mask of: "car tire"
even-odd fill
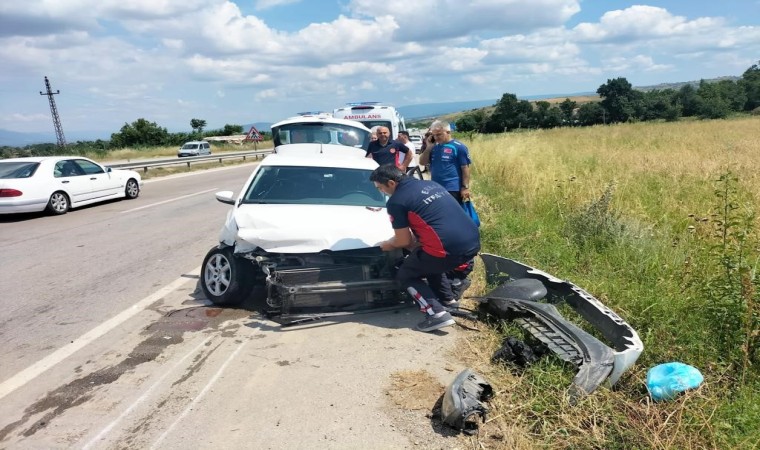
[[[46,207],[46,211],[54,215],[62,215],[67,213],[70,208],[70,201],[66,193],[59,191],[55,191],[51,196],[48,202]]]
[[[246,268],[246,261],[235,256],[231,247],[220,248],[214,247],[205,256],[201,269],[201,287],[208,300],[219,306],[237,306],[244,302],[250,294],[253,287],[251,271],[252,267]]]
[[[127,182],[125,188],[125,197],[128,199],[134,199],[138,197],[140,192],[139,185],[135,179],[131,178]]]

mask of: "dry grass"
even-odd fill
[[[615,184],[617,206],[632,215],[646,217],[649,221],[658,222],[661,216],[677,214],[685,219],[691,213],[705,218],[712,200],[713,181],[728,170],[739,176],[744,192],[752,193],[751,203],[758,205],[760,190],[760,139],[756,138],[760,122],[756,117],[739,120],[650,124],[646,123],[582,128],[567,128],[511,134],[503,136],[477,136],[471,144],[475,154],[474,168],[476,179],[495,178],[521,195],[520,201],[528,204],[554,195],[558,184],[572,184],[572,189],[564,189],[565,201],[571,204],[580,204],[598,196],[608,184]],[[652,197],[658,197],[658,202],[651,202]]]
[[[500,253],[532,264],[558,276],[574,271],[571,278],[636,326],[647,346],[638,365],[624,375],[615,390],[602,387],[573,407],[566,400],[566,390],[577,370],[551,356],[523,371],[489,362],[504,336],[520,332],[506,324],[478,325],[480,332],[467,332],[454,356],[490,381],[498,393],[490,403],[491,417],[472,442],[472,448],[646,448],[663,449],[758,448],[760,444],[758,416],[760,393],[750,385],[733,396],[726,396],[727,388],[738,385],[726,366],[709,359],[700,349],[711,344],[700,340],[699,322],[689,315],[701,302],[682,290],[684,276],[688,278],[688,257],[678,241],[670,243],[661,236],[689,236],[687,228],[692,226],[694,234],[711,233],[712,214],[716,212],[715,180],[730,170],[739,179],[737,206],[760,212],[760,117],[729,120],[634,124],[599,127],[546,130],[475,137],[469,145],[473,155],[473,192],[482,223],[484,251]],[[629,261],[615,259],[621,253],[577,256],[561,254],[553,222],[567,210],[578,209],[598,198],[608,186],[614,186],[613,202],[632,234],[627,251],[641,255],[630,261],[654,266],[620,267]],[[707,379],[701,387],[671,402],[653,403],[645,390],[646,369],[668,357],[696,363]],[[481,267],[477,264],[472,286],[466,295],[483,295],[486,289]],[[658,253],[647,262],[647,252]]]

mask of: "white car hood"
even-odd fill
[[[315,205],[289,205],[246,204],[234,209],[222,232],[222,241],[230,245],[234,239],[237,252],[252,251],[256,246],[270,253],[315,253],[325,250],[337,251],[372,247],[392,236],[393,231],[385,208],[373,208],[361,206]],[[235,226],[237,224],[237,236],[233,237]]]

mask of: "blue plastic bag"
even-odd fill
[[[472,200],[468,199],[463,201],[462,205],[465,212],[475,223],[479,228],[480,222],[479,216],[473,204]]]
[[[704,380],[703,376],[698,369],[686,364],[678,362],[669,362],[652,367],[647,373],[646,381],[648,390],[652,398],[656,401],[671,400],[685,390],[697,388]]]

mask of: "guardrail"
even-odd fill
[[[200,163],[214,161],[221,163],[226,159],[234,159],[241,158],[244,160],[249,157],[257,159],[266,155],[272,153],[273,149],[260,150],[239,152],[229,152],[212,155],[196,156],[166,159],[159,159],[139,161],[123,163],[105,164],[107,167],[123,169],[143,169],[143,173],[147,172],[150,167],[159,167],[186,164],[188,169],[192,163]]]

